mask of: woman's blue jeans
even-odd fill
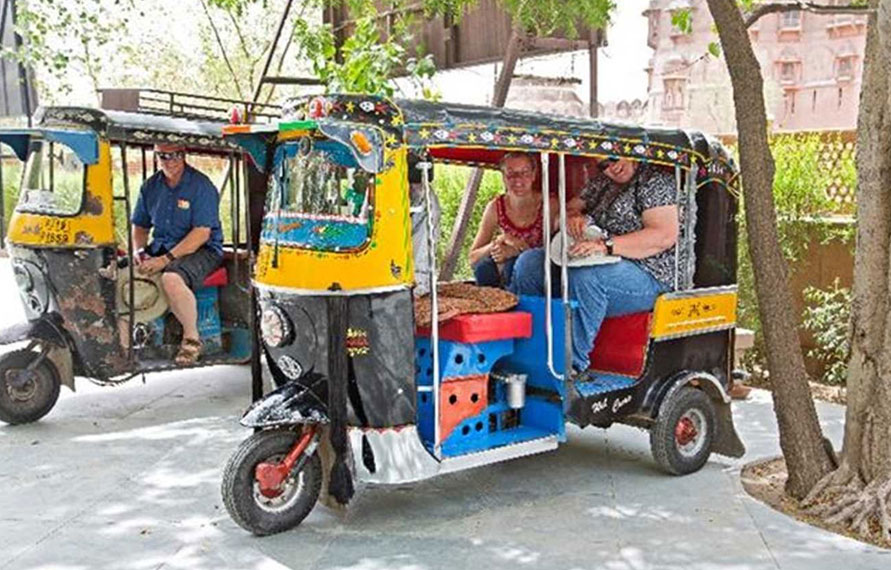
[[[502,287],[517,295],[533,295],[540,296],[544,295],[543,273],[544,253],[543,248],[534,248],[524,251],[520,255],[505,261],[500,275],[497,266],[490,256],[486,256],[473,265],[474,276],[477,284],[483,286]]]
[[[626,314],[651,310],[659,294],[669,290],[669,286],[659,281],[637,264],[625,258],[616,263],[574,268],[569,268],[569,286],[570,296],[578,302],[578,310],[573,320],[572,329],[573,367],[580,372],[589,368],[589,355],[604,318]]]

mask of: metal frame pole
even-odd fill
[[[432,395],[434,408],[434,455],[438,461],[442,458],[440,419],[441,415],[440,396],[439,337],[438,311],[437,272],[435,252],[435,238],[433,224],[433,213],[430,182],[430,171],[433,165],[429,162],[425,161],[417,164],[422,173],[426,215],[427,250],[428,264],[430,269],[429,286],[431,305],[431,337],[432,375],[433,391]]]

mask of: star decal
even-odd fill
[[[632,147],[628,144],[627,143],[624,147],[624,150],[625,154],[630,154],[632,149]]]
[[[551,143],[551,147],[557,147],[559,144],[559,140],[556,138],[552,138],[550,142]]]
[[[355,104],[351,101],[350,101],[345,104],[345,107],[348,113],[352,114],[354,112],[355,108]]]
[[[588,146],[589,149],[593,150],[597,148],[599,144],[598,142],[591,140],[593,141],[589,141]]]
[[[471,143],[476,141],[477,139],[476,135],[474,133],[470,133],[468,136],[468,139]]]
[[[659,148],[656,152],[657,157],[661,159],[662,158],[664,157],[664,151],[660,149]]]
[[[425,128],[419,131],[418,135],[419,135],[421,139],[428,139],[430,136],[430,131]]]
[[[389,145],[393,145],[397,143],[397,139],[392,133],[387,136],[386,140],[386,144]]]
[[[515,144],[517,140],[517,138],[516,136],[511,134],[507,136],[507,142],[510,144]]]
[[[394,115],[392,119],[391,120],[391,125],[394,126],[401,126],[403,123],[403,119],[401,115]]]

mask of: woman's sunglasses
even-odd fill
[[[616,157],[609,157],[598,162],[597,165],[599,170],[603,171],[620,160]]]

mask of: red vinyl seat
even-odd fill
[[[464,343],[473,343],[520,338],[529,338],[532,334],[532,317],[531,313],[519,311],[508,312],[477,314],[463,314],[452,318],[440,324],[439,331],[439,339]],[[431,336],[430,327],[419,327],[416,332],[418,336]]]
[[[225,266],[220,266],[206,276],[203,282],[203,287],[222,287],[228,285],[228,273]]]
[[[636,377],[642,374],[645,366],[652,315],[649,311],[607,318],[603,322],[594,343],[594,347],[589,355],[590,361],[589,369],[594,371]]]

